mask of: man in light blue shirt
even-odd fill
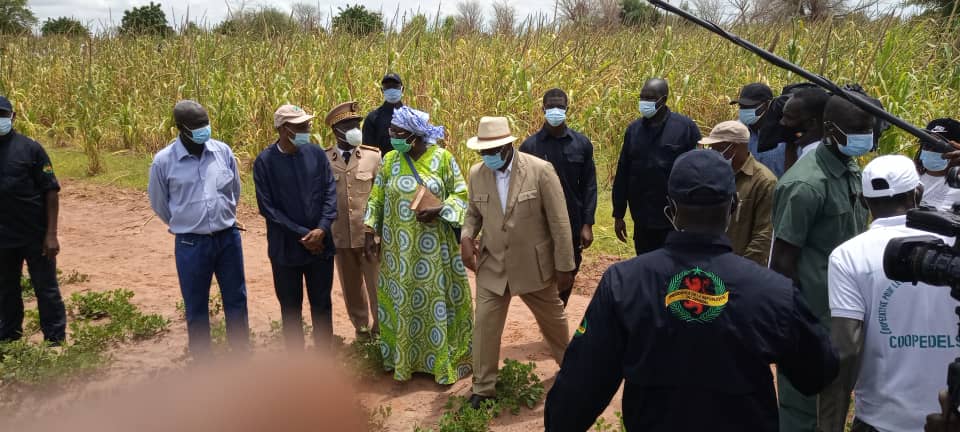
[[[786,146],[784,142],[779,143],[772,149],[760,152],[759,145],[761,119],[769,111],[773,96],[772,90],[764,83],[752,83],[743,87],[737,99],[730,103],[739,105],[739,120],[749,127],[750,133],[748,144],[749,151],[759,162],[768,168],[779,178],[785,171],[784,167]]]
[[[759,131],[750,128],[750,137],[748,143],[749,152],[754,155],[758,162],[769,168],[779,179],[785,171],[786,142],[781,142],[774,148],[770,150],[762,152],[758,151]]]
[[[211,131],[208,114],[200,104],[194,101],[187,100],[176,103],[173,113],[179,135],[173,142],[156,154],[151,167],[148,192],[152,208],[175,236],[175,258],[182,296],[184,300],[189,339],[189,351],[195,356],[209,353],[211,341],[208,308],[210,286],[214,273],[220,286],[229,344],[235,350],[247,350],[249,343],[249,333],[241,239],[236,223],[236,209],[240,194],[240,178],[231,149],[224,143],[210,139]]]

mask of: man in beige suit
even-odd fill
[[[377,286],[379,262],[376,256],[366,256],[364,247],[365,229],[363,219],[371,188],[379,168],[381,159],[379,150],[375,147],[361,145],[362,133],[359,127],[361,116],[356,102],[351,101],[337,105],[326,115],[325,124],[332,127],[337,144],[326,150],[337,185],[338,216],[332,227],[334,242],[337,249],[335,260],[347,310],[358,336],[368,336],[370,332],[378,333]]]
[[[480,152],[484,162],[473,166],[470,173],[470,203],[462,230],[461,255],[465,266],[476,273],[477,289],[476,320],[473,343],[474,375],[473,394],[469,402],[475,408],[494,396],[498,372],[501,337],[512,295],[518,295],[532,311],[556,361],[560,364],[569,340],[569,330],[559,292],[572,287],[575,264],[571,233],[562,186],[552,166],[539,158],[515,151],[508,121],[505,117],[483,117],[480,122],[478,136],[468,140],[467,147]]]

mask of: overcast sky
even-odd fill
[[[150,0],[29,0],[28,4],[41,23],[48,18],[54,18],[64,16],[76,18],[87,24],[95,30],[104,26],[119,25],[124,11],[133,7],[149,4]],[[324,15],[324,20],[329,20],[332,11],[335,16],[338,7],[360,3],[370,9],[383,12],[385,19],[389,22],[399,9],[401,13],[407,11],[409,15],[419,10],[430,16],[435,15],[438,10],[444,15],[451,15],[455,13],[456,0],[297,0],[247,0],[248,8],[266,4],[288,11],[291,4],[302,2],[317,5]],[[231,8],[240,4],[243,0],[153,0],[162,5],[170,23],[180,23],[188,13],[192,21],[205,21],[209,24],[214,24],[222,20]],[[511,3],[516,9],[520,18],[532,13],[544,13],[552,17],[554,10],[554,0],[512,0]],[[487,15],[493,0],[480,0],[487,8]]]

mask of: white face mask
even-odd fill
[[[362,144],[362,139],[363,139],[361,130],[357,128],[354,128],[344,133],[345,137],[348,144],[353,147],[356,147]]]

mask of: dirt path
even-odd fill
[[[175,309],[180,298],[173,256],[173,239],[161,222],[153,217],[145,193],[75,181],[65,181],[61,198],[60,238],[63,250],[58,264],[63,271],[75,270],[90,276],[89,282],[64,287],[65,298],[75,291],[126,288],[135,292],[134,302],[150,313],[159,313],[172,320],[170,332],[157,340],[126,346],[114,353],[115,361],[103,376],[77,390],[80,395],[105,392],[149,376],[158,371],[181,367],[187,341],[185,324]],[[470,395],[470,378],[449,387],[438,386],[428,377],[416,377],[409,382],[399,383],[386,379],[358,387],[366,407],[391,406],[392,414],[386,422],[390,431],[411,431],[417,424],[432,428],[450,395]],[[241,207],[239,220],[247,227],[243,242],[251,328],[258,333],[269,332],[271,320],[279,320],[279,306],[275,297],[266,249],[265,228],[262,218],[247,204]],[[501,357],[536,362],[538,374],[549,386],[558,368],[551,359],[531,313],[518,299],[512,304],[504,334]],[[519,431],[542,430],[542,404],[534,410],[523,410],[519,416],[504,415],[494,421],[494,431]],[[353,338],[354,331],[347,317],[339,284],[335,282],[333,296],[335,333],[349,340]],[[569,324],[572,330],[581,318],[589,299],[581,295],[573,295],[568,312]],[[604,415],[609,420],[613,420],[613,412],[620,409],[619,395]],[[589,286],[593,282],[585,280],[578,284]]]

